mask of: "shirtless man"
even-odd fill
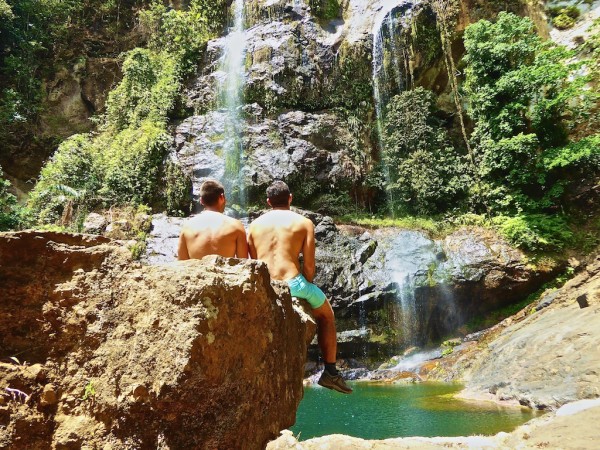
[[[248,250],[245,231],[242,223],[223,214],[226,202],[223,184],[213,180],[206,180],[200,188],[200,201],[204,208],[202,212],[185,222],[180,233],[178,248],[178,260],[199,259],[207,255],[218,255],[226,257],[248,258]]]
[[[306,299],[313,309],[313,315],[317,322],[318,341],[325,363],[325,368],[318,382],[321,386],[348,394],[352,392],[338,372],[336,365],[337,342],[334,316],[332,308],[324,293],[312,283],[315,273],[315,246],[314,225],[310,220],[290,210],[292,196],[287,185],[281,181],[275,181],[267,190],[267,202],[272,209],[252,222],[249,228],[248,240],[250,257],[266,261],[272,279],[287,281],[292,296]],[[298,257],[302,252],[304,261],[301,271]]]

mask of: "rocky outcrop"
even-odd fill
[[[546,293],[537,304],[529,308],[518,316],[501,323],[485,342],[484,351],[475,353],[465,364],[470,366],[464,376],[467,380],[467,391],[465,395],[469,397],[489,397],[499,400],[512,400],[536,408],[556,408],[570,401],[600,397],[600,372],[597,365],[600,360],[600,330],[598,318],[600,313],[600,256],[591,265],[557,291]]]
[[[161,266],[143,267],[131,261],[128,251],[100,237],[54,233],[25,232],[0,234],[0,442],[0,448],[239,448],[258,449],[295,421],[295,410],[302,396],[302,381],[307,341],[313,337],[314,324],[279,283],[270,284],[266,266],[259,262],[213,257]]]
[[[521,300],[554,276],[562,266],[558,264],[536,267],[529,264],[526,255],[512,247],[494,232],[481,228],[462,228],[441,239],[430,239],[425,232],[392,228],[369,230],[354,226],[343,226],[338,229],[329,217],[314,213],[298,210],[314,222],[317,241],[317,270],[315,281],[329,297],[336,311],[339,331],[347,333],[340,344],[341,354],[346,357],[375,356],[384,359],[410,346],[426,344],[457,332],[459,328],[474,317]]]
[[[350,154],[353,137],[342,119],[330,112],[308,113],[297,111],[283,113],[273,118],[262,118],[263,109],[258,103],[245,107],[252,119],[243,125],[243,145],[246,156],[241,178],[252,199],[263,199],[264,189],[275,179],[286,179],[292,184],[304,184],[304,189],[298,191],[299,200],[305,203],[320,183],[332,183],[336,185],[356,182],[362,175],[362,170]],[[188,117],[176,128],[176,157],[186,172],[191,174],[195,188],[194,195],[197,200],[199,186],[205,178],[224,179],[226,159],[223,149],[228,138],[226,134],[226,114],[222,112],[211,112],[204,115]],[[301,178],[309,172],[313,178],[312,182]]]
[[[406,348],[426,344],[456,333],[465,323],[478,316],[521,300],[538,289],[562,268],[561,263],[537,267],[529,264],[526,255],[509,245],[493,231],[480,228],[462,228],[441,239],[432,239],[424,232],[394,228],[371,230],[356,226],[344,225],[336,226],[331,218],[314,212],[293,208],[315,223],[317,271],[314,282],[323,289],[335,309],[340,353],[343,358],[374,357],[380,361],[402,353]],[[168,263],[176,259],[177,242],[183,219],[155,214],[147,243],[147,253],[143,260],[151,264]],[[316,345],[310,348],[315,357],[318,353]]]

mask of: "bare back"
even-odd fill
[[[292,211],[276,209],[268,212],[261,216],[251,223],[248,236],[250,256],[255,259],[259,259],[267,263],[271,277],[278,280],[288,280],[293,278],[301,272],[298,258],[300,253],[303,253],[304,259],[303,273],[307,280],[311,282],[314,275],[314,226],[310,220]]]
[[[235,219],[228,217],[221,213],[213,211],[205,211],[190,219],[184,224],[180,235],[178,253],[178,260],[199,259],[207,255],[219,255],[225,257],[231,257],[248,258],[248,253],[245,230],[241,222]]]

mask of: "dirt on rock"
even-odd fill
[[[263,448],[267,441],[294,423],[296,409],[302,397],[302,381],[307,345],[314,335],[314,321],[291,298],[281,284],[270,281],[266,265],[261,262],[213,257],[147,268],[131,261],[128,251],[104,238],[56,233],[0,233],[0,449],[18,448],[39,449],[99,448],[104,449]]]

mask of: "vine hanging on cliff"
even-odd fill
[[[459,11],[459,6],[455,0],[432,0],[431,6],[436,16],[436,24],[439,31],[446,68],[453,95],[455,106],[457,111],[464,140],[468,153],[471,164],[475,170],[475,162],[471,146],[470,145],[464,119],[464,112],[458,87],[457,71],[455,62],[452,53],[450,28],[455,25]]]

